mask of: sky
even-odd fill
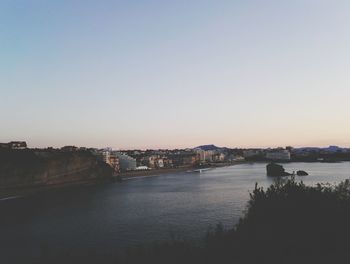
[[[193,147],[203,144],[213,144],[230,147],[318,146],[338,145],[350,147],[350,0],[274,0],[257,1],[211,0],[127,0],[123,1],[59,0],[0,0],[0,142],[25,139],[30,147],[39,147],[71,145],[93,147],[112,147],[116,149],[147,148],[172,148]]]

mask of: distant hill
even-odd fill
[[[223,148],[219,147],[218,147],[212,144],[208,145],[202,145],[195,148],[193,149],[198,149],[206,151],[213,150],[218,150]]]
[[[323,151],[336,153],[337,152],[349,152],[350,150],[350,148],[346,148],[335,146],[331,146],[327,147],[308,147],[294,148],[294,151]]]

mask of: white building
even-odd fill
[[[8,145],[10,149],[18,150],[22,150],[27,148],[27,143],[24,141],[11,141],[13,142],[9,142]]]
[[[211,150],[206,150],[196,149],[195,151],[200,157],[200,161],[203,162],[212,162],[213,160],[213,156],[215,155],[215,151]]]
[[[110,155],[111,155],[110,151],[107,150],[103,150],[101,153],[102,157],[102,159],[104,162],[109,164],[110,159]]]
[[[120,153],[115,151],[115,152],[112,153],[119,159],[119,164],[121,172],[122,171],[127,171],[136,170],[136,159],[133,158],[125,154]]]
[[[267,153],[266,156],[266,158],[270,160],[274,160],[287,161],[291,159],[291,156],[289,151],[287,150],[275,150],[277,151],[272,151]]]
[[[158,159],[158,167],[160,168],[164,168],[164,160],[162,159]]]

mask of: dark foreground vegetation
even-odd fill
[[[350,257],[350,180],[343,182],[336,186],[324,185],[320,184],[314,187],[307,186],[290,178],[289,180],[279,181],[265,190],[257,186],[251,195],[245,214],[234,229],[226,230],[220,225],[208,232],[204,240],[198,244],[187,241],[176,240],[132,249],[123,255],[101,258],[96,256],[90,252],[86,258],[76,257],[72,254],[64,256],[43,256],[40,263],[81,263],[186,263],[315,263],[349,263]]]

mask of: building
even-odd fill
[[[27,143],[24,141],[11,141],[13,142],[5,143],[0,143],[0,148],[3,149],[9,149],[18,150],[22,150],[27,148]]]
[[[289,161],[291,158],[290,152],[287,150],[281,149],[283,150],[277,150],[266,153],[266,159],[276,161]]]
[[[173,167],[184,167],[192,166],[196,165],[200,163],[199,156],[200,155],[194,152],[184,151],[185,152],[181,152],[174,154],[169,154],[168,157],[169,162],[171,161],[172,168]]]
[[[102,160],[106,163],[110,164],[109,163],[110,157],[111,156],[111,152],[108,150],[103,150],[101,153]]]
[[[136,159],[133,158],[125,154],[119,153],[121,152],[113,151],[112,154],[116,156],[119,160],[119,163],[120,171],[123,171],[121,172],[136,170],[137,165],[136,163]]]
[[[214,158],[212,157],[217,153],[213,150],[207,150],[197,149],[195,150],[198,155],[199,153],[199,156],[200,162],[204,163],[209,162],[213,162]]]
[[[152,168],[153,169],[157,168],[158,162],[158,156],[156,155],[151,155],[153,156],[149,156],[148,159],[148,167]]]
[[[118,174],[120,172],[120,168],[119,159],[116,155],[112,154],[110,154],[109,157],[109,159],[107,163],[113,168],[115,174]]]
[[[160,157],[157,161],[157,164],[158,168],[164,168],[164,160],[161,158]]]
[[[168,167],[171,167],[171,161],[166,158],[165,156],[156,155],[153,155],[146,157],[145,161],[142,162],[142,164],[146,164],[149,168],[156,169]]]
[[[173,166],[173,161],[167,157],[164,157],[162,158],[163,162],[164,168],[172,168]]]
[[[213,161],[216,162],[224,162],[226,158],[226,155],[223,153],[215,153],[217,154],[213,155]]]
[[[119,159],[114,153],[109,150],[111,149],[96,150],[98,149],[90,149],[90,151],[93,155],[97,156],[97,159],[108,164],[109,166],[113,168],[115,174],[119,173],[120,171],[120,164]]]
[[[200,157],[199,155],[195,153],[190,153],[192,152],[188,153],[188,152],[184,154],[182,154],[183,165],[189,166],[193,166],[199,163],[200,161]]]
[[[256,149],[247,149],[249,150],[244,150],[243,153],[243,157],[245,158],[249,158],[253,157],[258,156],[261,154],[261,151]]]
[[[9,143],[11,149],[19,149],[17,150],[26,149],[27,147],[27,143],[24,141],[13,141]]]

